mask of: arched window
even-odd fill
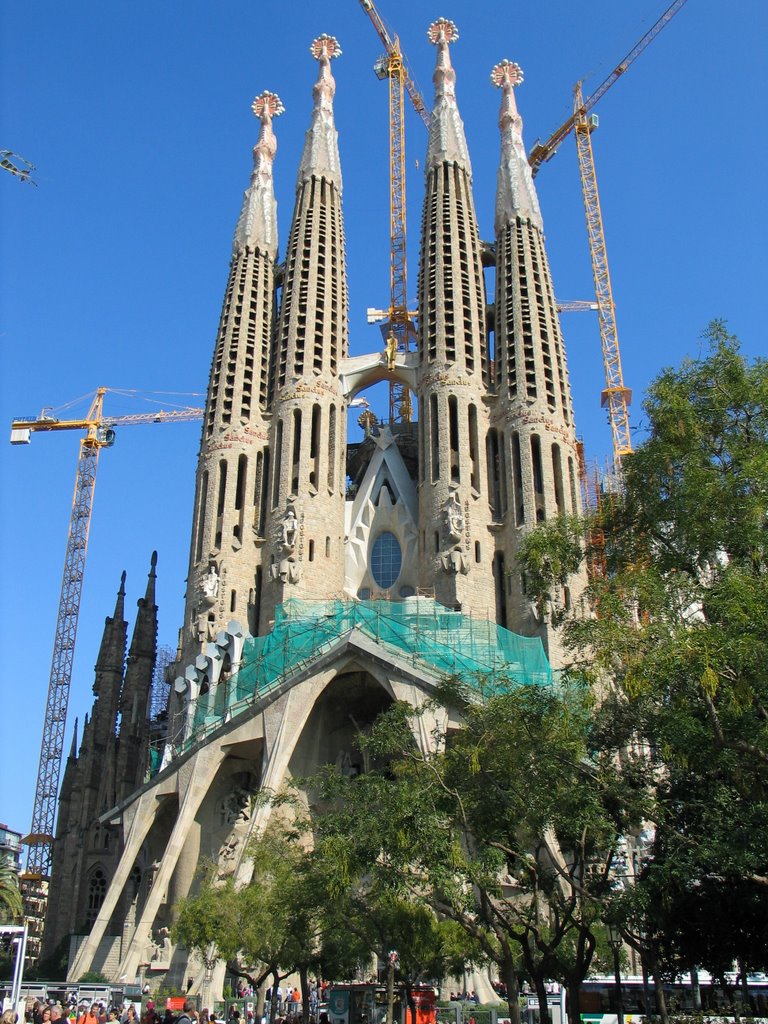
[[[142,871],[137,863],[132,870],[127,883],[127,894],[129,904],[135,902],[138,897],[142,879]]]
[[[105,874],[101,868],[97,867],[92,873],[89,879],[87,897],[88,901],[87,906],[87,923],[92,926],[98,917],[98,913],[102,906],[106,895],[107,881]]]

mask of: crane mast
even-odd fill
[[[36,419],[17,419],[12,422],[11,442],[17,444],[28,443],[30,433],[77,429],[85,430],[85,435],[81,438],[59,603],[30,833],[25,839],[28,849],[26,869],[23,878],[26,883],[40,882],[50,877],[52,849],[65,728],[89,532],[100,450],[115,443],[112,426],[197,419],[202,417],[203,409],[191,408],[115,417],[104,417],[103,403],[107,388],[99,387],[86,415],[83,419],[61,420],[45,414]]]
[[[597,305],[606,386],[601,393],[601,403],[608,411],[611,430],[614,473],[620,477],[622,458],[632,451],[628,412],[632,391],[624,385],[615,313],[591,139],[591,133],[597,126],[597,117],[588,113],[685,4],[688,0],[673,0],[669,7],[592,94],[585,101],[579,81],[574,90],[574,113],[544,142],[536,141],[529,155],[529,161],[534,177],[543,162],[550,160],[563,140],[573,131],[575,136]]]
[[[394,366],[396,353],[409,351],[411,341],[415,333],[412,313],[408,311],[407,294],[404,98],[406,91],[424,123],[429,126],[429,115],[419,91],[408,72],[397,36],[390,36],[372,0],[360,0],[361,5],[371,21],[385,48],[385,55],[374,65],[377,77],[389,79],[389,167],[390,189],[390,304],[388,312],[387,352],[390,371]],[[412,410],[409,388],[396,381],[390,381],[390,422],[411,422]]]
[[[65,727],[92,506],[100,451],[108,442],[106,432],[100,429],[105,389],[99,388],[84,422],[86,433],[80,443],[72,509],[68,534],[46,705],[30,834],[26,839],[28,851],[25,879],[31,882],[49,877]],[[37,429],[25,426],[24,421],[15,421],[12,430]]]
[[[631,390],[624,385],[615,312],[591,139],[591,134],[595,126],[593,118],[588,118],[583,111],[581,83],[575,87],[575,137],[587,226],[606,382],[606,386],[601,395],[601,404],[608,409],[615,471],[619,472],[622,458],[632,451],[628,411],[631,400]]]

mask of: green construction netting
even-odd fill
[[[519,636],[494,623],[445,608],[431,598],[416,597],[401,601],[315,601],[289,600],[276,609],[274,628],[266,635],[246,640],[240,669],[226,683],[215,686],[210,694],[198,699],[185,747],[238,713],[329,650],[356,629],[401,661],[426,670],[437,677],[455,676],[486,694],[514,685],[546,685],[552,683],[552,673],[540,639]]]

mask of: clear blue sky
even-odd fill
[[[13,149],[37,165],[35,189],[0,173],[1,422],[61,405],[102,385],[141,392],[195,393],[197,397],[156,396],[155,401],[202,404],[236,221],[257,134],[250,101],[264,87],[279,93],[287,110],[275,125],[279,143],[276,172],[281,238],[287,237],[298,160],[309,119],[316,66],[307,51],[315,34],[337,35],[345,53],[334,65],[343,174],[353,354],[379,347],[379,334],[365,323],[365,307],[386,305],[388,289],[387,90],[370,69],[382,49],[357,0],[264,4],[225,0],[74,2],[28,1],[2,5],[0,148]],[[725,317],[749,354],[765,354],[766,143],[764,117],[768,7],[764,0],[691,0],[601,103],[594,144],[626,382],[636,393],[631,423],[642,436],[641,394],[658,369],[699,351],[701,332],[713,317]],[[517,93],[528,147],[567,117],[573,83],[583,76],[589,93],[666,8],[668,0],[441,1],[381,0],[382,15],[395,27],[429,104],[434,51],[425,39],[428,23],[443,14],[456,20],[461,36],[453,51],[458,97],[473,161],[475,198],[482,237],[492,238],[499,93],[488,84],[491,66],[505,56],[522,64],[527,80]],[[2,553],[0,628],[0,697],[6,749],[0,796],[0,820],[22,831],[29,827],[78,442],[75,432],[34,436],[31,446],[12,448],[0,438]],[[124,567],[131,615],[144,588],[152,548],[158,548],[159,640],[173,646],[181,619],[199,424],[123,428],[113,449],[101,455],[65,747],[75,718],[88,711],[99,637]],[[573,139],[537,177],[556,292],[560,299],[591,298],[593,291]],[[603,374],[594,313],[563,318],[578,428],[590,457],[606,459],[611,441],[599,400]],[[409,109],[407,124],[410,295],[415,292],[425,130]],[[148,400],[109,395],[106,408],[113,414],[149,410]]]

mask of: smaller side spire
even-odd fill
[[[72,741],[69,756],[70,759],[75,760],[77,759],[77,746],[78,724],[78,717],[75,718],[74,727]]]
[[[455,163],[464,168],[471,177],[471,165],[462,121],[458,111],[455,92],[456,73],[451,64],[449,45],[459,39],[458,29],[454,22],[441,17],[429,26],[427,34],[430,42],[437,47],[437,61],[433,79],[435,90],[435,98],[430,125],[426,164],[427,171],[445,161]]]
[[[495,229],[497,234],[517,217],[528,220],[542,231],[543,224],[530,166],[525,151],[522,135],[522,119],[517,110],[514,94],[514,87],[523,83],[523,72],[519,65],[508,60],[503,60],[494,66],[490,76],[492,84],[502,90],[502,96],[499,120],[501,135],[501,160],[498,173],[495,219]]]
[[[284,107],[277,94],[264,90],[253,100],[252,109],[261,124],[259,138],[253,150],[253,168],[249,186],[245,193],[241,213],[236,227],[233,244],[233,254],[236,255],[245,249],[262,250],[268,253],[272,258],[276,257],[278,244],[277,225],[277,207],[274,194],[273,171],[274,158],[277,150],[277,141],[272,128],[272,119],[284,113]]]
[[[150,571],[148,575],[148,581],[145,596],[146,605],[152,607],[155,603],[156,570],[157,562],[157,550],[152,552],[151,558]]]
[[[84,721],[82,742],[79,751],[79,757],[83,756],[84,753],[86,753],[86,745],[85,741],[88,734],[89,728],[89,716],[87,712],[84,717]]]
[[[343,53],[336,37],[324,34],[317,37],[310,46],[310,52],[319,64],[318,77],[313,88],[314,106],[311,124],[306,134],[304,149],[299,167],[297,187],[314,177],[322,177],[332,182],[341,193],[342,184],[338,145],[333,112],[333,102],[336,84],[330,69],[330,61]]]
[[[119,622],[124,619],[125,589],[126,575],[126,570],[122,570],[120,586],[118,591],[113,619],[114,621]]]

